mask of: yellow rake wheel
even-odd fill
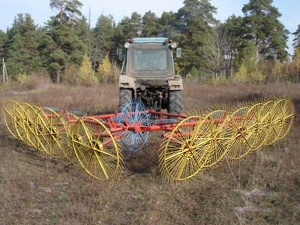
[[[35,148],[39,150],[43,150],[41,147],[41,143],[37,135],[36,129],[37,130],[36,124],[36,120],[38,116],[38,107],[25,103],[24,103],[20,105],[22,106],[22,107],[26,116],[26,118],[24,121],[24,128],[28,142],[29,143]]]
[[[96,119],[91,117],[92,118],[79,119],[75,125],[70,129],[69,135],[72,146],[75,153],[80,163],[87,173],[97,179],[117,179],[120,174],[120,170],[122,167],[122,156],[117,143],[114,139],[114,137],[108,129],[103,123]]]
[[[281,139],[285,137],[291,128],[292,124],[293,124],[295,112],[294,105],[292,101],[287,99],[280,99],[282,100],[278,100],[274,105],[274,109],[273,111],[274,117],[274,121],[273,132],[275,132],[278,139]]]
[[[213,112],[211,112],[207,117],[206,115],[207,126],[202,126],[200,129],[200,133],[204,133],[206,135],[200,138],[202,138],[202,139],[206,138],[210,146],[210,148],[207,161],[205,163],[204,168],[213,166],[217,163],[226,155],[231,143],[231,127],[227,127],[227,112],[224,110],[217,110]]]
[[[180,180],[186,180],[191,178],[197,174],[201,170],[205,164],[211,149],[210,143],[207,139],[207,132],[210,128],[210,124],[205,121],[205,119],[202,119],[198,116],[191,116],[182,120],[175,128],[172,132],[167,135],[165,141],[161,144],[160,165],[163,176],[169,179]],[[193,123],[193,126],[185,125],[189,123]]]
[[[20,125],[18,124],[22,122],[16,118],[15,115],[18,109],[19,105],[19,103],[15,101],[7,101],[3,107],[2,112],[4,122],[8,130],[15,138],[20,139],[22,140],[17,131],[16,127]]]
[[[230,127],[231,125],[231,139],[230,148],[227,153],[228,158],[233,160],[235,159],[239,159],[248,154],[257,140],[256,135],[253,135],[253,128],[250,129],[251,120],[250,122],[250,120],[246,118],[247,113],[249,109],[248,107],[242,107],[231,114],[229,124]]]
[[[261,114],[261,117],[264,118],[264,124],[266,132],[263,142],[264,145],[269,145],[273,143],[279,139],[274,131],[276,131],[273,129],[275,122],[275,117],[276,115],[274,113],[274,106],[276,102],[273,100],[269,100],[271,101],[266,102],[263,107],[260,114]]]
[[[38,117],[36,121],[37,133],[39,139],[42,144],[41,145],[45,152],[49,153],[48,154],[58,158],[66,158],[69,160],[73,159],[74,154],[72,150],[68,145],[68,138],[66,129],[68,129],[65,119],[63,114],[60,114],[50,108],[40,108],[38,113]]]
[[[18,134],[19,139],[20,139],[29,146],[35,147],[34,141],[33,143],[31,139],[33,137],[29,134],[31,133],[30,130],[32,128],[34,121],[28,115],[26,111],[28,106],[29,105],[25,103],[21,103],[15,108],[14,115],[14,119],[16,122],[16,126],[15,127]]]
[[[247,121],[248,119],[247,125],[250,131],[252,131],[252,135],[249,139],[253,142],[251,142],[251,150],[255,150],[262,146],[264,143],[265,138],[267,137],[269,133],[268,124],[268,120],[269,114],[265,111],[269,110],[264,106],[268,106],[262,103],[258,103],[249,108],[249,109],[245,118]]]

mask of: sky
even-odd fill
[[[123,19],[126,16],[130,17],[133,12],[137,12],[143,16],[148,11],[154,12],[159,18],[163,12],[177,12],[183,5],[184,0],[128,0],[79,0],[83,5],[80,10],[87,19],[90,14],[91,27],[95,27],[96,22],[101,14],[107,16],[111,14],[117,23]],[[24,14],[26,13],[30,14],[36,25],[42,26],[53,16],[57,14],[57,12],[51,10],[50,5],[49,7],[50,0],[0,0],[0,30],[5,31],[9,28],[11,28],[15,17],[20,13]],[[300,13],[297,11],[300,10],[300,0],[273,0],[272,6],[275,6],[282,15],[279,20],[285,27],[291,33],[295,32],[300,24]],[[242,9],[244,4],[248,4],[250,0],[211,0],[210,3],[217,8],[217,14],[214,14],[215,18],[223,22],[230,16],[234,14],[237,16],[243,16]],[[293,41],[294,36],[290,34],[289,36],[288,45],[289,49],[287,49],[290,54],[293,54],[292,39]]]

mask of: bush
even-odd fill
[[[51,82],[50,78],[47,74],[39,73],[35,73],[31,75],[31,88],[34,89],[48,89],[49,85]]]
[[[65,70],[65,72],[62,77],[62,83],[66,84],[70,86],[75,86],[79,84],[78,75],[78,70],[75,65],[71,65],[70,67]]]
[[[20,84],[21,84],[22,87],[28,89],[30,89],[30,87],[32,83],[32,78],[29,76],[25,74],[21,73],[19,73],[16,77],[16,82]]]
[[[46,74],[35,72],[37,73],[32,73],[31,75],[27,75],[22,73],[19,73],[16,77],[15,85],[19,87],[20,88],[29,90],[40,89],[46,89],[48,88],[51,81],[50,82],[50,77]]]
[[[90,61],[87,55],[85,54],[81,65],[79,68],[75,65],[71,65],[70,67],[65,70],[65,72],[62,77],[62,83],[66,84],[70,86],[78,86],[76,85],[91,87],[89,86],[93,86],[98,83],[97,76],[96,78],[95,73],[92,69]]]

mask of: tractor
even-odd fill
[[[166,38],[132,38],[128,39],[124,45],[126,51],[120,50],[118,52],[118,57],[122,62],[122,67],[119,79],[119,112],[127,105],[134,100],[136,100],[144,105],[146,109],[154,110],[158,112],[165,109],[168,113],[175,114],[181,114],[183,109],[182,96],[183,84],[181,76],[175,74],[173,54],[176,48],[176,58],[181,58],[181,48],[177,48],[177,44],[170,39]]]

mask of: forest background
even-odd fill
[[[176,73],[193,82],[218,83],[238,82],[243,81],[255,83],[261,82],[284,81],[299,82],[300,57],[298,53],[300,48],[300,24],[296,31],[288,31],[280,21],[281,14],[279,10],[272,5],[273,0],[250,0],[241,10],[244,16],[237,16],[233,15],[223,22],[218,21],[214,16],[217,9],[207,0],[185,0],[182,7],[176,12],[165,12],[159,17],[149,10],[143,15],[134,11],[130,17],[124,17],[118,24],[111,15],[106,16],[102,14],[98,17],[95,27],[91,27],[90,18],[86,18],[81,11],[82,3],[78,0],[50,0],[49,7],[56,13],[42,26],[36,25],[30,14],[17,14],[11,27],[4,32],[0,30],[0,55],[3,60],[0,63],[3,69],[3,80],[7,83],[21,84],[25,88],[36,88],[50,82],[57,83],[64,83],[71,86],[79,85],[92,86],[98,83],[117,82],[121,63],[117,57],[117,51],[122,49],[127,37],[154,37],[163,36],[171,38],[183,49],[183,57],[175,62]],[[293,42],[294,50],[292,55],[287,52],[287,41],[290,34],[294,36]]]

